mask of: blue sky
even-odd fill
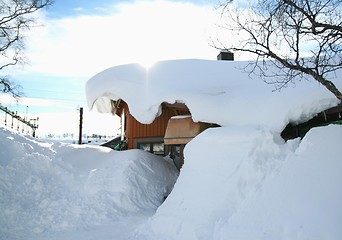
[[[79,106],[86,109],[85,84],[87,80],[97,73],[109,67],[135,62],[143,64],[150,64],[158,60],[193,58],[215,59],[218,51],[209,45],[211,38],[216,32],[215,25],[219,19],[216,9],[219,0],[181,1],[152,0],[148,1],[82,0],[55,0],[54,4],[38,15],[38,27],[33,27],[27,35],[25,55],[28,60],[26,65],[8,69],[8,74],[11,79],[22,86],[25,98],[21,100],[19,104],[7,102],[0,98],[0,102],[19,112],[24,114],[29,106],[29,113],[41,116],[46,114],[71,112],[76,113]]]
[[[127,1],[107,0],[96,0],[98,1],[90,0],[56,0],[53,5],[49,7],[48,11],[51,18],[60,18],[68,16],[72,16],[76,15],[93,13],[95,11],[100,8],[106,8],[107,5],[110,5],[123,2],[133,2],[128,0]]]
[[[95,0],[97,1],[91,0],[56,0],[54,4],[48,9],[51,18],[59,18],[67,16],[71,16],[83,14],[92,14],[100,9],[105,9],[109,5],[124,3],[132,3],[140,1],[128,0]],[[172,0],[172,2],[176,2],[185,3],[189,2],[198,5],[209,4],[214,6],[219,4],[219,0],[215,1],[216,0]],[[152,0],[144,0],[146,1],[152,2]]]

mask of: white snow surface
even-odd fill
[[[284,143],[277,134],[267,131],[244,128],[240,129],[235,128],[213,129],[206,131],[189,143],[185,151],[186,162],[171,194],[150,220],[141,228],[138,236],[142,239],[184,239],[195,240],[199,239],[228,240],[271,240],[336,239],[341,239],[342,235],[341,225],[342,217],[342,189],[340,185],[342,165],[341,156],[342,126],[338,125],[311,129],[302,142],[298,139]]]
[[[342,238],[341,224],[342,220],[341,155],[342,125],[330,125],[325,127],[313,128],[301,141],[297,139],[284,143],[277,133],[263,129],[243,128],[216,128],[205,131],[187,145],[185,154],[186,160],[179,177],[171,193],[163,203],[163,198],[170,191],[177,176],[177,172],[170,163],[162,158],[137,150],[122,152],[116,152],[100,147],[38,142],[28,137],[20,136],[0,127],[0,239],[76,240],[80,239],[95,240],[125,239],[154,240],[199,239],[230,240],[269,239],[292,240],[315,239],[337,240]]]
[[[340,103],[332,94],[314,80],[298,79],[280,91],[274,91],[274,86],[266,83],[257,77],[257,72],[251,75],[244,70],[249,62],[229,61],[219,61],[195,59],[186,59],[184,60],[173,60],[156,62],[151,68],[145,68],[138,64],[131,64],[112,67],[97,74],[87,81],[86,88],[87,99],[89,108],[95,106],[101,112],[111,112],[109,99],[123,99],[129,106],[130,112],[140,123],[151,123],[160,113],[160,105],[164,102],[172,103],[183,102],[188,106],[194,121],[200,121],[214,123],[224,126],[252,125],[259,126],[264,126],[280,131],[290,122],[300,122],[310,119],[317,113]],[[341,90],[342,86],[342,71],[337,71],[328,76]]]
[[[172,189],[178,174],[177,170],[172,163],[162,158],[140,150],[133,150],[122,152],[114,151],[108,148],[85,145],[77,145],[57,143],[42,143],[28,137],[21,136],[0,127],[0,240],[21,239],[60,239],[75,239],[71,236],[79,235],[81,239],[97,239],[97,235],[88,238],[87,230],[92,229],[96,232],[99,227],[109,225],[127,218],[138,222],[155,211]],[[128,235],[132,231],[129,222],[120,235]],[[114,228],[105,234],[112,237],[120,230]]]
[[[246,63],[197,60],[178,60],[158,63],[148,71],[136,64],[116,67],[103,71],[88,81],[87,86],[88,103],[91,108],[96,100],[100,110],[109,110],[108,100],[121,98],[127,102],[133,115],[140,121],[146,123],[151,122],[159,113],[160,104],[165,101],[171,103],[178,101],[185,102],[189,108],[195,121],[205,121],[217,123],[223,127],[207,129],[185,146],[185,162],[179,174],[168,160],[137,150],[117,152],[102,147],[43,142],[27,137],[18,135],[5,128],[0,128],[0,239],[59,240],[126,240],[130,239],[149,240],[313,240],[342,240],[342,173],[342,125],[332,125],[311,129],[302,140],[296,139],[285,142],[280,136],[280,132],[289,121],[302,122],[324,109],[336,105],[337,101],[321,86],[312,81],[303,80],[279,92],[272,92],[272,87],[257,79],[251,79],[240,69]],[[332,77],[339,88],[341,72],[336,72]],[[170,191],[170,195],[163,201]]]

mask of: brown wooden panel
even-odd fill
[[[188,117],[184,118],[177,118],[169,119],[168,123],[164,137],[164,142],[166,145],[179,144],[186,144],[196,136],[203,131],[208,128],[212,126],[212,124],[205,123],[201,122],[193,122],[191,117]]]
[[[171,105],[173,104],[162,104],[162,114],[154,120],[154,122],[150,124],[142,124],[135,119],[129,112],[129,108],[127,104],[123,101],[121,101],[120,106],[120,112],[122,112],[122,109],[125,109],[126,115],[126,136],[128,139],[128,149],[134,148],[134,138],[157,137],[164,137],[168,121],[172,116],[185,114],[189,114],[189,111],[185,105],[179,104]]]

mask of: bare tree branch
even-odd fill
[[[34,25],[35,21],[33,13],[52,4],[53,0],[0,0],[0,71],[10,66],[13,66],[19,63],[23,63],[23,53],[25,46],[22,31],[27,30]],[[17,98],[20,92],[16,91],[17,87],[5,77],[0,78],[0,92],[10,93]]]
[[[4,93],[11,93],[13,97],[18,98],[24,94],[21,91],[21,87],[17,85],[12,82],[11,82],[5,77],[1,78],[0,79],[0,91]]]
[[[251,68],[253,72],[257,70],[266,82],[274,84],[277,90],[287,86],[291,82],[298,78],[302,79],[309,76],[324,86],[340,100],[342,100],[342,93],[334,84],[331,80],[332,73],[337,70],[342,68],[342,15],[341,11],[340,0],[259,0],[256,5],[250,8],[251,14],[243,19],[237,14],[232,13],[229,6],[230,1],[227,1],[223,9],[224,13],[229,16],[230,31],[243,31],[248,37],[242,40],[240,45],[219,47],[226,50],[252,53],[258,56],[255,66]],[[277,73],[273,72],[269,72],[271,66],[276,67]]]

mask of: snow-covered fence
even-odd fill
[[[11,127],[12,129],[16,129],[18,132],[27,133],[27,134],[31,133],[32,136],[35,137],[35,132],[38,127],[37,123],[39,118],[31,119],[23,118],[17,114],[18,113],[12,111],[6,107],[2,106],[0,102],[0,124],[3,125]]]

